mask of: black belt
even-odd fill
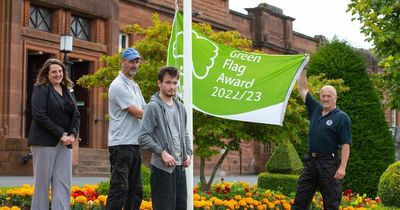
[[[338,156],[337,152],[325,153],[318,153],[310,152],[308,153],[309,157],[316,158],[333,158]]]

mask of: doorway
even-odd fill
[[[89,71],[91,63],[87,61],[83,61],[79,59],[77,60],[73,60],[73,64],[71,66],[71,80],[75,83],[74,91],[77,103],[78,109],[80,113],[80,128],[79,137],[81,141],[79,143],[80,147],[87,147],[90,145],[89,124],[88,125],[89,120],[90,94],[89,90],[78,85],[76,83],[77,80],[84,75],[89,74]]]
[[[27,74],[26,87],[26,91],[27,97],[25,109],[24,111],[25,115],[25,137],[28,138],[31,123],[32,119],[31,103],[31,99],[34,83],[35,85],[36,78],[39,71],[42,66],[46,60],[52,57],[55,57],[51,54],[46,54],[40,51],[39,52],[35,51],[28,51]]]

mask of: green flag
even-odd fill
[[[235,120],[281,125],[282,124],[288,100],[294,84],[298,77],[301,70],[307,61],[306,55],[272,55],[242,51],[215,42],[209,39],[199,31],[192,29],[192,43],[193,65],[192,69],[193,75],[193,107],[201,112],[218,117]],[[183,73],[183,15],[177,11],[173,24],[171,36],[168,49],[167,65],[175,66]],[[180,80],[179,91],[182,91],[182,85],[184,78],[184,74]]]

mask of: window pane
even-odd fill
[[[123,51],[122,50],[122,49],[126,49],[127,48],[129,44],[128,41],[129,43],[128,37],[129,37],[128,35],[123,33],[119,33],[119,52]]]
[[[29,27],[44,31],[50,32],[51,30],[51,20],[52,22],[51,15],[51,11],[47,9],[39,7],[32,5],[30,5],[30,12]]]
[[[85,18],[74,16],[72,16],[71,21],[71,35],[77,38],[85,40],[89,40],[90,34],[90,20],[89,20]]]

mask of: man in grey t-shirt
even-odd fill
[[[143,195],[143,190],[141,178],[141,153],[138,138],[140,126],[140,120],[143,115],[145,102],[139,87],[133,78],[137,71],[141,60],[140,54],[134,48],[127,48],[122,54],[122,68],[118,75],[110,85],[108,94],[109,100],[109,120],[108,143],[110,156],[111,172],[110,189],[106,206],[106,210],[119,210],[123,208],[126,210],[139,210]]]

